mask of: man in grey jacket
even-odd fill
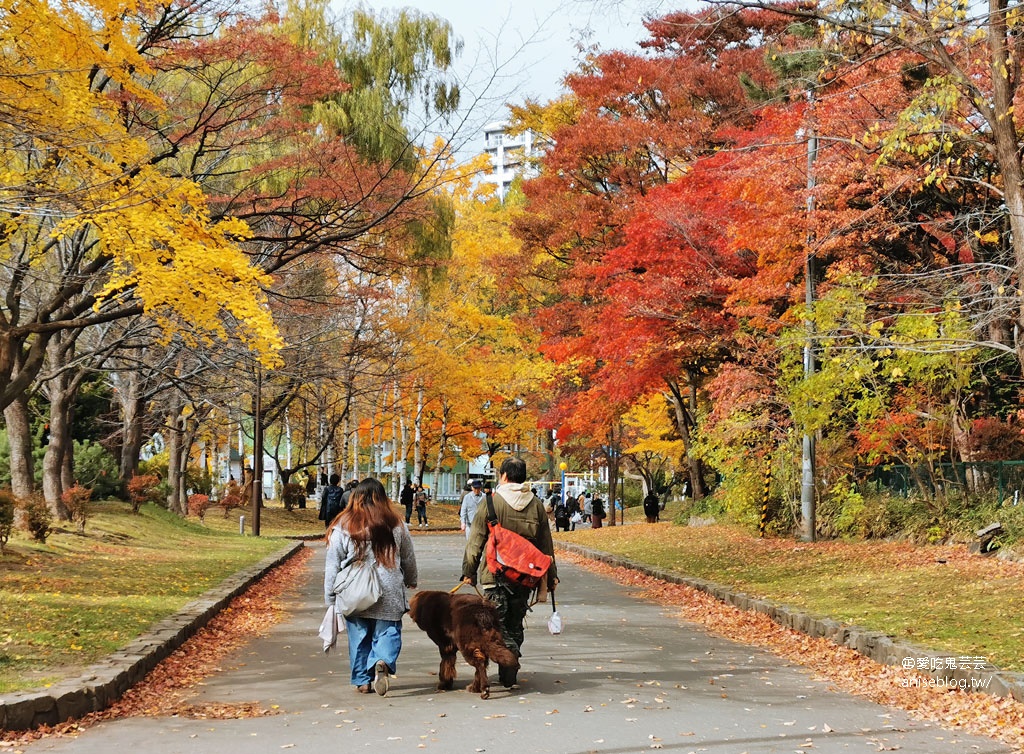
[[[471,483],[471,490],[464,495],[461,502],[460,513],[460,527],[466,534],[467,539],[469,538],[471,531],[473,520],[479,507],[486,500],[483,490],[483,481],[474,479]]]
[[[526,464],[521,458],[510,457],[502,463],[499,473],[499,485],[492,496],[496,519],[503,527],[517,533],[531,541],[539,550],[553,558],[546,576],[548,590],[553,592],[558,582],[551,531],[544,505],[525,482],[527,478]],[[503,637],[506,645],[519,657],[524,639],[524,624],[532,589],[498,578],[487,569],[486,559],[482,557],[489,532],[487,525],[488,509],[485,501],[478,509],[473,519],[464,555],[462,580],[472,584],[480,583],[488,599],[496,605],[501,620]],[[499,666],[499,680],[506,688],[517,688],[517,667]]]

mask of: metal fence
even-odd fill
[[[956,494],[985,497],[993,496],[1000,504],[1009,503],[1016,504],[1024,498],[1024,461],[996,461],[988,462],[925,464],[913,466],[895,464],[874,467],[866,471],[864,486],[875,491],[885,491],[904,496],[916,492],[929,497]]]

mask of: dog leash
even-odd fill
[[[450,595],[455,593],[464,586],[469,583],[461,580],[456,586],[449,591]],[[480,597],[485,599],[484,595],[476,584],[472,584],[474,589]]]

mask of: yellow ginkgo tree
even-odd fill
[[[6,302],[0,317],[0,406],[8,406],[37,376],[48,341],[56,333],[143,314],[199,340],[224,335],[226,313],[236,333],[271,364],[281,344],[260,290],[269,281],[242,254],[238,244],[249,236],[248,226],[237,220],[212,221],[203,193],[192,182],[158,172],[146,141],[131,135],[124,121],[133,102],[158,110],[161,100],[139,83],[150,68],[135,47],[138,29],[126,21],[141,10],[134,2],[27,2],[0,0],[0,162],[0,281]]]

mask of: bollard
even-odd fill
[[[239,519],[239,533],[244,536],[245,532],[245,517],[243,514]]]
[[[759,538],[765,537],[768,520],[768,512],[771,476],[771,457],[769,453],[766,464],[764,482],[764,487],[759,528]]]

